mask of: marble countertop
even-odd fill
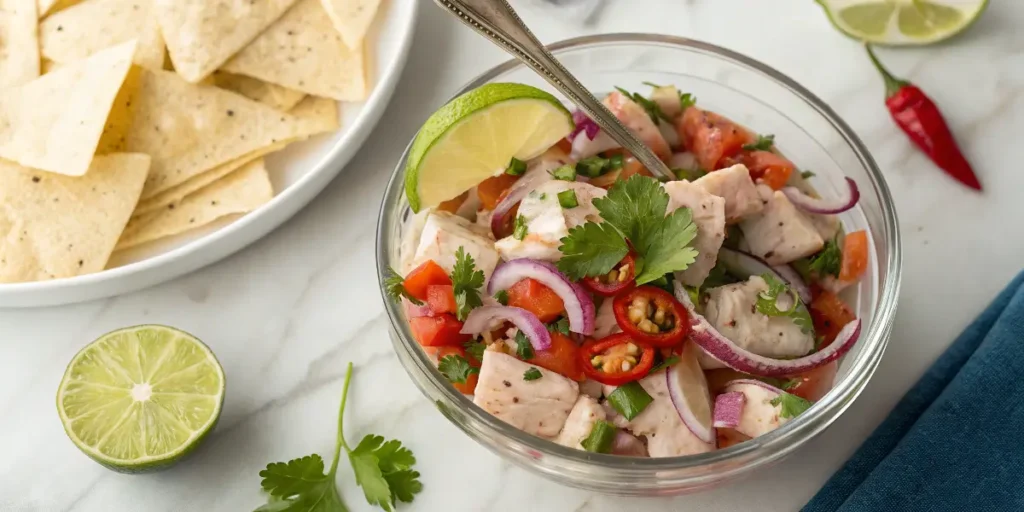
[[[261,502],[258,473],[267,463],[313,453],[328,454],[333,447],[334,423],[346,361],[357,366],[346,429],[353,436],[371,432],[401,439],[415,451],[426,488],[406,510],[615,511],[638,503],[564,488],[508,464],[464,436],[435,410],[406,376],[392,351],[373,271],[374,222],[384,184],[401,151],[421,123],[458,86],[506,56],[425,1],[409,63],[393,101],[369,142],[335,181],[306,209],[266,238],[231,258],[183,278],[130,295],[64,307],[0,311],[0,511],[249,511]],[[1024,35],[1013,22],[1024,17],[1023,2],[995,2],[972,30],[946,44],[925,49],[879,50],[893,71],[919,83],[943,109],[987,190],[975,195],[943,175],[902,136],[882,108],[883,86],[858,45],[836,33],[818,8],[809,0],[678,0],[671,2],[608,0],[587,22],[551,10],[538,0],[518,0],[521,13],[545,42],[577,35],[619,31],[652,31],[704,39],[757,58],[793,77],[833,106],[863,138],[886,174],[896,200],[905,243],[902,297],[888,352],[870,385],[840,420],[784,462],[745,481],[699,495],[643,500],[644,510],[798,510],[871,431],[918,376],[1023,265],[1024,239],[1011,225],[1024,217],[1024,180],[1016,132],[1024,132]],[[170,324],[197,334],[212,347],[225,368],[228,384],[225,406],[216,432],[190,459],[158,474],[126,475],[110,472],[84,456],[66,439],[54,407],[54,395],[65,365],[79,348],[102,333],[122,326],[150,322]],[[352,510],[369,510],[344,463],[338,480]]]

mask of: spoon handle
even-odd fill
[[[674,175],[662,161],[628,129],[556,59],[549,53],[522,21],[506,0],[435,0],[436,3],[513,56],[526,64],[580,108],[617,142],[630,152],[650,171],[665,178],[675,179]]]

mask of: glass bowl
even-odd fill
[[[847,231],[868,229],[872,250],[867,276],[846,297],[866,326],[857,345],[842,359],[834,388],[806,412],[771,433],[725,449],[697,455],[666,458],[629,458],[590,453],[564,447],[521,431],[488,414],[450,386],[414,340],[400,306],[387,298],[382,288],[394,348],[408,375],[441,412],[473,439],[509,461],[563,484],[603,493],[628,496],[676,494],[703,490],[737,478],[781,460],[835,421],[859,395],[878,366],[889,337],[897,301],[901,259],[898,225],[891,195],[876,164],[859,138],[824,102],[780,72],[740,54],[707,43],[670,36],[647,34],[612,34],[571,39],[551,45],[550,50],[590,91],[607,92],[617,86],[636,91],[650,90],[641,83],[674,84],[698,97],[700,106],[722,114],[758,132],[775,134],[779,149],[802,168],[815,171],[811,184],[825,196],[839,192],[847,175],[857,181],[862,193],[858,206],[840,216]],[[391,177],[381,208],[377,237],[377,270],[382,283],[387,266],[398,268],[401,230],[410,213],[405,199],[403,178],[408,148]],[[489,70],[465,86],[458,94],[491,82],[521,82],[547,90],[566,100],[531,70],[514,60]]]

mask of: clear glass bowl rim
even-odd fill
[[[495,435],[501,436],[568,464],[588,465],[595,470],[613,471],[624,478],[650,475],[654,472],[715,466],[722,469],[732,467],[729,471],[715,473],[720,477],[733,473],[744,473],[782,458],[835,421],[864,389],[883,355],[893,322],[899,292],[902,257],[899,226],[892,196],[880,170],[862,141],[831,107],[797,82],[771,67],[744,55],[706,42],[675,36],[646,33],[610,33],[563,40],[546,46],[553,53],[620,44],[666,46],[708,54],[759,73],[787,89],[828,120],[853,150],[869,176],[872,189],[879,199],[889,257],[884,261],[885,275],[873,321],[864,331],[858,343],[864,345],[846,375],[829,393],[796,419],[769,433],[744,443],[702,454],[657,458],[629,458],[586,452],[566,447],[524,432],[487,413],[449,385],[413,339],[400,309],[381,286],[381,294],[392,329],[401,340],[395,343],[396,350],[406,350],[416,368],[402,364],[406,371],[422,373],[435,392],[460,408],[460,412]],[[404,168],[412,142],[410,141],[389,181],[378,217],[376,252],[378,279],[383,284],[389,267],[386,211],[404,195]],[[475,77],[451,97],[456,97],[524,64],[513,58]],[[728,463],[742,461],[744,465],[736,467]]]

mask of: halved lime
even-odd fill
[[[988,0],[816,0],[826,11],[831,22],[840,30],[854,39],[885,45],[923,45],[943,40],[962,32],[976,20],[987,6]]]
[[[67,435],[78,448],[105,467],[122,472],[138,472],[170,465],[194,449],[214,426],[219,416],[223,402],[225,381],[222,368],[208,347],[188,333],[162,325],[143,325],[121,329],[105,334],[82,349],[69,363],[57,393],[57,408]]]
[[[406,170],[406,195],[413,211],[431,207],[459,195],[487,178],[504,172],[513,157],[524,161],[537,156],[571,132],[574,126],[571,113],[551,94],[531,86],[513,83],[494,83],[485,85],[459,96],[434,113],[421,128],[411,147]]]

